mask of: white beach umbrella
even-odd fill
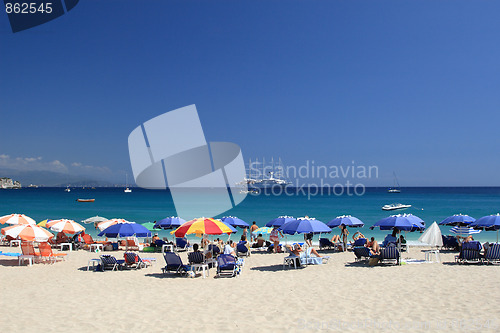
[[[62,219],[58,220],[53,220],[47,223],[46,226],[50,228],[52,230],[58,232],[63,232],[73,234],[80,232],[85,230],[85,227],[82,226],[76,222],[72,220],[65,219]]]
[[[98,216],[94,216],[81,221],[81,222],[86,224],[93,223],[97,223],[106,221],[109,219],[102,217]]]
[[[133,223],[123,219],[118,219],[114,218],[116,219],[111,219],[101,222],[97,224],[97,228],[101,231],[102,231],[115,224],[120,223]]]
[[[11,215],[7,215],[0,217],[0,223],[3,224],[7,223],[8,224],[32,224],[36,225],[36,221],[29,217],[23,214],[9,214]]]
[[[429,244],[430,246],[435,247],[441,246],[443,245],[442,238],[442,234],[440,229],[437,223],[435,221],[430,227],[426,229],[426,231],[422,234],[418,240],[423,243]]]

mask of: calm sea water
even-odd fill
[[[255,220],[260,227],[270,220],[281,215],[288,215],[296,217],[308,216],[313,217],[326,223],[337,216],[350,214],[359,218],[365,223],[365,227],[360,229],[350,229],[351,235],[358,230],[362,232],[368,237],[372,236],[381,241],[388,232],[368,229],[377,221],[392,214],[381,210],[382,205],[397,202],[414,205],[409,209],[397,211],[397,213],[411,213],[420,217],[429,225],[434,221],[439,222],[448,216],[460,213],[467,214],[476,218],[500,212],[500,186],[487,188],[402,188],[402,192],[397,194],[387,193],[385,188],[368,188],[363,196],[333,195],[310,196],[302,194],[292,196],[282,195],[278,196],[250,195],[239,205],[224,214],[238,217],[250,223]],[[159,191],[134,188],[132,193],[125,193],[119,188],[73,189],[68,193],[62,188],[43,188],[33,189],[28,188],[17,190],[0,190],[0,216],[12,213],[23,213],[39,221],[46,219],[70,218],[78,222],[86,218],[97,215],[109,218],[122,218],[141,223],[158,220],[176,214],[171,196],[168,191]],[[481,241],[496,241],[496,232],[483,232],[473,237]],[[78,203],[76,198],[96,198],[94,203]],[[409,240],[416,240],[421,235],[417,232],[406,235]],[[92,225],[86,225],[88,232],[94,236],[98,234]],[[169,231],[159,231],[160,237],[170,236]],[[449,234],[449,226],[440,228],[444,234]],[[300,240],[302,236],[288,237],[289,240]],[[240,231],[230,239],[240,239]],[[334,229],[334,233],[339,233],[339,229]],[[227,239],[227,235],[220,238]]]

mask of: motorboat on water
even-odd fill
[[[69,187],[69,186],[63,191],[68,192],[72,191],[71,190]]]
[[[94,199],[77,199],[77,202],[93,202],[96,200]]]
[[[126,193],[130,193],[133,191],[128,187],[126,187],[124,191]]]
[[[382,210],[387,211],[397,210],[402,209],[406,209],[412,207],[412,205],[408,205],[399,203],[395,203],[391,204],[383,205]]]

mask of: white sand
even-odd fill
[[[364,264],[354,263],[354,253],[332,253],[328,264],[296,269],[281,270],[284,254],[253,254],[247,261],[239,278],[214,279],[215,269],[210,269],[210,277],[193,279],[161,274],[164,261],[160,254],[141,253],[141,257],[157,257],[157,263],[149,268],[138,270],[96,272],[86,271],[88,259],[98,256],[83,250],[68,253],[66,262],[18,267],[16,258],[0,256],[1,315],[0,321],[3,332],[128,332],[149,331],[198,332],[242,332],[355,331],[409,331],[413,332],[462,331],[500,332],[500,266],[452,264],[455,253],[440,254],[444,263],[368,267]],[[424,255],[420,249],[410,249],[409,257],[423,259]],[[118,258],[122,258],[123,252],[112,252]],[[6,253],[14,248],[0,247]],[[186,253],[180,255],[186,263]]]

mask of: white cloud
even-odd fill
[[[20,170],[21,171],[43,171],[64,172],[68,171],[67,167],[61,162],[57,160],[52,161],[48,162],[43,161],[42,157],[20,157],[12,158],[8,155],[2,154],[0,157],[0,167],[4,168]]]

